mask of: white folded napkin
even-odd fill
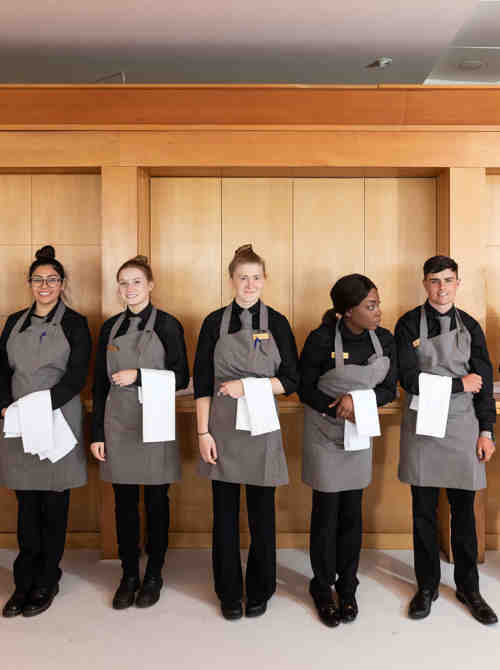
[[[53,411],[50,396],[50,390],[29,394],[21,398],[7,408],[4,420],[4,434],[6,438],[22,438],[23,450],[27,453],[38,456],[40,460],[49,459],[53,464],[71,452],[78,442],[60,409]]]
[[[241,430],[250,431],[252,436],[256,436],[280,430],[280,425],[275,403],[271,382],[269,378],[244,378],[242,381],[244,389],[244,397],[238,399],[237,403],[236,422],[236,430]]]
[[[355,424],[346,419],[344,431],[344,448],[348,451],[352,451],[366,449],[370,448],[370,439],[371,437],[380,435],[380,425],[375,393],[372,389],[351,391],[350,394],[353,400],[355,420]]]
[[[175,424],[175,391],[176,383],[174,371],[147,369],[141,368],[141,375],[142,387],[139,387],[139,400],[142,404],[143,426],[143,443],[171,441],[175,440],[176,429]]]
[[[433,375],[426,373],[419,373],[419,385],[418,408],[416,427],[417,434],[441,438],[445,437],[451,396],[452,382],[452,378],[447,376]]]

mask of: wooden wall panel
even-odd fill
[[[222,289],[223,303],[227,304],[232,298],[232,289],[228,279],[227,268],[232,258],[235,249],[245,243],[252,243],[255,251],[266,260],[268,278],[263,296],[264,301],[291,319],[291,263],[292,233],[292,180],[275,178],[264,179],[258,178],[224,178],[222,182]]]
[[[0,175],[0,240],[2,245],[9,245],[28,244],[30,240],[30,200],[31,178],[27,175]]]
[[[32,260],[31,249],[29,245],[9,246],[0,245],[0,262],[3,269],[2,289],[0,292],[0,314],[6,316],[28,305],[31,299],[31,291],[27,280],[29,266]]]
[[[489,351],[493,366],[494,380],[500,380],[500,293],[499,289],[500,285],[500,175],[486,175],[486,221],[485,225],[487,250],[486,301],[486,333]],[[486,533],[496,539],[491,548],[498,548],[498,538],[500,534],[500,457],[498,451],[487,467],[488,490],[486,524]],[[498,443],[499,439],[497,423],[496,438]]]
[[[49,243],[56,245],[101,245],[101,181],[99,175],[49,175],[33,175],[32,180],[32,244],[39,246]]]
[[[181,322],[185,330],[185,335],[191,369],[193,362],[197,339],[202,321],[207,314],[221,306],[221,217],[220,180],[216,178],[184,178],[162,179],[151,179],[151,258],[155,279],[154,300],[159,307],[175,315]]]
[[[382,324],[393,332],[397,320],[403,313],[421,303],[425,300],[425,292],[421,283],[423,262],[429,257],[436,253],[436,181],[432,179],[365,179],[365,272],[379,288],[383,315]]]
[[[300,350],[308,333],[320,324],[323,312],[331,307],[329,292],[334,282],[344,274],[364,271],[364,187],[362,179],[295,179],[294,185],[293,266],[293,295],[294,329],[298,346]]]

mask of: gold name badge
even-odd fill
[[[119,347],[115,345],[111,344],[107,346],[108,351],[110,351],[114,352],[119,351]]]
[[[269,338],[269,333],[265,332],[267,333],[253,333],[253,339],[254,341],[259,340],[268,340]]]
[[[420,345],[420,338],[418,338],[412,342],[412,346],[415,348],[419,347]]]
[[[343,354],[343,358],[346,360],[349,359],[349,354],[348,352],[344,352]],[[331,354],[331,358],[334,359],[335,357],[335,352],[332,352]]]

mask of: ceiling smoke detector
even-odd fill
[[[388,67],[392,65],[393,61],[392,57],[379,57],[372,62],[365,66],[366,69],[383,69]]]

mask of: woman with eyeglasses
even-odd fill
[[[141,369],[154,370],[168,370],[174,372],[176,389],[186,388],[190,379],[182,325],[176,318],[152,305],[150,295],[153,288],[153,274],[146,256],[137,256],[122,264],[117,273],[118,292],[127,309],[105,321],[101,330],[96,361],[93,394],[94,401],[92,454],[100,463],[101,478],[113,485],[118,546],[123,572],[122,579],[112,601],[113,609],[124,609],[134,605],[144,609],[158,602],[163,584],[162,571],[168,544],[169,516],[169,485],[181,478],[180,454],[176,440],[144,443],[143,438],[143,421],[138,389],[142,386]],[[148,560],[142,584],[139,575],[140,548],[139,485],[144,485],[144,499],[146,511]]]
[[[18,536],[19,552],[14,564],[15,591],[2,610],[5,618],[22,614],[26,617],[38,615],[50,606],[59,589],[58,584],[62,574],[59,565],[64,551],[69,507],[70,489],[85,485],[87,481],[87,462],[82,433],[82,407],[80,397],[87,376],[91,350],[91,338],[86,318],[68,307],[62,298],[66,282],[65,268],[55,257],[53,246],[45,246],[36,252],[36,257],[29,269],[29,281],[34,301],[31,307],[9,315],[0,339],[0,410],[3,418],[9,406],[20,398],[37,391],[50,390],[52,410],[60,409],[77,441],[76,446],[65,456],[56,462],[24,452],[22,438],[4,438],[2,425],[0,451],[0,485],[15,490],[18,503]]]

